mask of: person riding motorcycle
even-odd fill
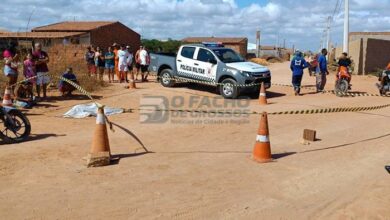
[[[336,74],[336,79],[339,79],[339,77],[342,72],[347,75],[349,76],[348,79],[349,87],[351,86],[350,81],[351,83],[352,75],[350,71],[350,69],[352,62],[350,58],[349,58],[347,53],[345,51],[340,57],[338,63],[338,69]]]
[[[390,71],[390,61],[386,68],[383,72],[379,74],[378,79],[380,81],[380,85],[377,87],[381,90],[385,85],[389,79]]]

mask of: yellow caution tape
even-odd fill
[[[353,112],[357,112],[377,110],[390,107],[390,103],[385,105],[374,106],[362,107],[344,107],[326,108],[320,109],[298,110],[284,111],[267,113],[270,115],[293,115],[316,114],[325,114],[332,113]],[[228,112],[220,110],[207,110],[185,109],[154,109],[132,108],[127,109],[123,109],[124,113],[132,113],[135,111],[148,111],[177,112],[196,113],[211,114],[236,115],[236,112]],[[239,114],[246,115],[260,115],[264,112],[251,111],[253,112],[243,112]]]
[[[318,93],[331,94],[333,94],[346,97],[346,96],[353,97],[390,97],[390,95],[384,94],[385,95],[378,94],[374,94],[355,92],[338,92],[334,90],[326,90]],[[167,79],[182,82],[189,82],[207,85],[218,86],[224,85],[224,83],[218,83],[214,81],[207,81],[194,79],[190,79],[181,77],[171,77]],[[235,87],[250,87],[259,86],[263,83],[251,83],[249,84],[238,84],[232,85]],[[288,84],[275,83],[271,83],[272,86],[276,86],[293,88],[293,86]],[[310,88],[313,86],[308,86],[303,85],[301,88],[309,90],[315,91],[318,89],[314,88]],[[157,74],[153,74],[151,75],[157,76],[158,80],[162,77],[155,75]]]
[[[49,73],[47,73],[42,76],[48,76],[59,79],[68,83],[71,85],[81,93],[86,96],[92,101],[93,101],[96,106],[98,107],[102,107],[103,105],[95,101],[91,94],[79,85],[76,83],[61,76],[57,76]],[[32,76],[34,77],[30,77],[17,82],[14,84],[9,87],[14,87],[30,80],[38,78],[38,76]]]

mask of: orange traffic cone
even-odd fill
[[[90,152],[87,159],[87,166],[90,167],[95,167],[108,165],[110,164],[111,156],[110,147],[109,143],[107,130],[105,117],[104,114],[104,106],[102,106],[98,108],[98,109],[96,121],[96,125],[91,147]]]
[[[264,112],[263,113],[260,120],[260,124],[257,135],[256,139],[256,143],[255,143],[253,152],[252,159],[258,162],[263,163],[272,161],[271,150],[270,142],[269,137],[268,123],[267,114],[268,113]]]
[[[259,101],[260,105],[265,105],[269,104],[267,102],[266,94],[266,91],[265,86],[263,81],[261,84],[261,85],[259,97]]]
[[[2,103],[2,106],[13,106],[13,104],[11,98],[11,89],[10,87],[6,87]]]
[[[134,79],[130,79],[129,84],[129,89],[136,89],[136,84]]]

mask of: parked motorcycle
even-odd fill
[[[379,74],[378,79],[378,80],[382,82],[379,84],[377,84],[378,90],[379,88],[379,93],[382,95],[386,95],[386,93],[390,91],[390,70],[384,70],[383,72]]]
[[[351,76],[348,68],[346,67],[341,66],[339,69],[339,71],[336,76],[335,92],[337,96],[343,96],[351,89],[350,86],[349,82],[351,78]]]
[[[21,142],[27,140],[30,134],[31,130],[31,126],[29,121],[27,117],[20,111],[12,107],[0,106],[0,138],[1,142],[9,144]]]

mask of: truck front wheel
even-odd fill
[[[222,85],[219,86],[220,90],[220,94],[226,99],[233,99],[237,98],[239,93],[237,85],[237,82],[233,79],[229,78],[222,80]]]
[[[172,76],[173,74],[172,75],[172,70],[168,69],[166,69],[162,71],[160,75],[160,82],[162,86],[167,87],[172,87],[174,85],[174,81]]]

